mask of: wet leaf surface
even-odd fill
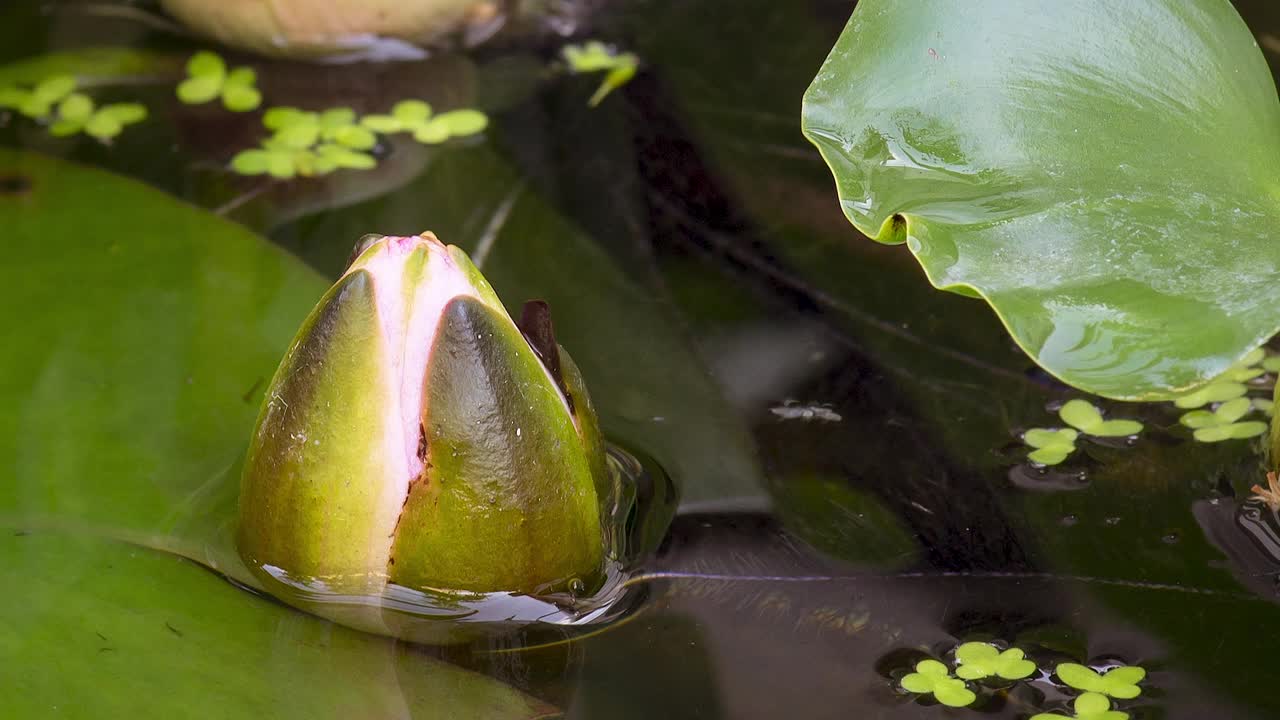
[[[460,670],[382,638],[346,630],[245,591],[172,551],[235,570],[224,529],[233,517],[238,468],[265,384],[300,320],[326,286],[318,274],[243,229],[129,180],[35,155],[0,150],[0,220],[9,248],[0,337],[0,397],[8,410],[0,420],[0,449],[13,471],[0,488],[4,598],[0,602],[0,666],[31,668],[31,672],[0,674],[0,691],[19,715],[89,717],[108,715],[186,715],[196,706],[216,707],[222,717],[347,717],[356,714],[425,716],[430,713],[522,718],[543,716],[550,709],[492,679]]]
[[[380,161],[395,177],[335,173],[332,183],[274,185],[232,213],[310,263],[314,272],[236,228],[166,200],[157,223],[135,223],[116,179],[36,159],[11,160],[39,172],[0,176],[0,220],[20,234],[9,287],[7,341],[29,332],[35,354],[11,359],[0,388],[20,411],[0,421],[20,485],[0,484],[0,519],[34,525],[9,548],[18,600],[0,607],[0,653],[11,639],[38,641],[34,693],[54,693],[60,666],[99,651],[90,623],[111,623],[105,635],[163,678],[174,641],[197,641],[223,664],[196,667],[234,680],[227,714],[256,717],[280,708],[253,695],[260,681],[321,687],[332,706],[300,705],[313,715],[361,701],[411,717],[437,717],[443,701],[478,714],[481,700],[515,712],[541,712],[538,702],[429,659],[437,654],[587,718],[938,718],[950,711],[898,691],[898,681],[927,656],[945,660],[965,641],[1020,648],[1037,666],[1133,664],[1148,669],[1141,697],[1112,705],[1135,716],[1269,718],[1279,709],[1257,668],[1269,668],[1280,552],[1280,521],[1247,493],[1264,479],[1252,441],[1196,442],[1174,404],[1122,404],[1070,392],[1030,363],[985,304],[931,289],[906,251],[858,239],[843,216],[826,167],[799,131],[801,95],[848,17],[849,2],[721,4],[659,1],[613,7],[599,17],[599,36],[640,57],[642,72],[590,110],[597,77],[546,81],[506,94],[481,142],[429,148],[393,143]],[[256,409],[255,378],[272,369],[302,315],[363,232],[411,233],[427,228],[483,257],[484,270],[513,308],[532,296],[549,300],[558,337],[582,367],[612,439],[659,459],[692,499],[668,529],[665,516],[645,532],[658,554],[643,566],[644,599],[625,621],[577,641],[524,649],[498,638],[487,648],[410,649],[352,634],[235,589],[187,562],[130,548],[94,534],[110,519],[125,519],[123,540],[196,539],[193,554],[214,547],[234,495],[225,492]],[[1077,434],[1075,451],[1051,471],[1030,466],[1023,431],[1065,426],[1058,411],[1073,398],[1088,402],[1101,416],[1142,422],[1138,440]],[[161,140],[129,147],[127,133],[112,155],[64,145],[52,149],[134,173],[195,202],[222,208],[229,196],[184,172],[150,171]],[[1072,696],[1044,679],[970,684],[983,717],[1025,718],[1042,711],[1072,714]],[[311,110],[342,104],[385,113],[394,101],[362,104],[348,73],[310,68],[282,82],[263,72],[264,93],[309,79],[325,100],[289,102]],[[40,198],[23,209],[54,208],[33,178],[92,203],[56,219],[57,244],[3,209],[7,199]],[[182,146],[159,161],[176,167],[228,156],[244,138],[208,132],[192,132],[210,147]],[[77,664],[75,693],[139,681],[118,666]],[[204,697],[212,681],[175,671],[173,687]],[[1271,374],[1240,381],[1252,400],[1267,396]],[[97,243],[116,237],[135,263],[116,259]],[[426,86],[417,66],[402,66],[398,81]],[[469,63],[449,63],[443,76],[470,79]],[[137,626],[115,607],[148,607]],[[72,587],[87,597],[39,605]],[[109,289],[130,311],[103,303]],[[482,80],[503,65],[486,57]]]
[[[836,175],[843,210],[859,230],[881,242],[907,245],[936,287],[987,298],[1019,344],[1049,372],[1087,391],[1118,398],[1161,399],[1209,380],[1277,331],[1277,290],[1270,280],[1280,256],[1271,235],[1277,219],[1272,195],[1280,174],[1280,151],[1275,130],[1280,114],[1273,80],[1244,23],[1226,0],[1147,0],[1103,6],[1067,3],[936,3],[923,10],[912,2],[869,0],[861,4],[806,95],[803,126]],[[1225,139],[1248,152],[1222,152]]]

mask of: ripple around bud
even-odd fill
[[[334,591],[335,586],[351,587],[350,579],[297,577],[273,565],[262,565],[257,569],[271,581],[270,593],[294,606],[341,624],[368,632],[426,644],[446,644],[500,641],[504,647],[538,644],[567,639],[618,620],[637,608],[647,593],[643,586],[626,584],[646,552],[653,550],[638,535],[675,500],[663,492],[654,493],[653,487],[670,487],[664,473],[654,462],[643,462],[615,445],[607,448],[610,488],[602,497],[602,526],[607,560],[602,579],[593,587],[581,577],[565,578],[533,593],[475,592],[431,588],[415,589],[389,582],[381,593],[359,594]]]

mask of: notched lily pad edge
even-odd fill
[[[911,242],[911,214],[896,211],[888,216],[874,233],[859,223],[847,209],[850,201],[840,184],[836,182],[836,190],[842,212],[857,232],[878,243],[888,245],[906,245],[919,264],[930,284],[936,289],[985,301],[1009,336],[1030,361],[1064,384],[1106,399],[1131,402],[1150,402],[1167,401],[1205,386],[1267,342],[1280,331],[1280,312],[1277,312],[1277,320],[1269,330],[1257,336],[1235,354],[1221,358],[1215,363],[1202,365],[1199,371],[1200,377],[1193,383],[1133,394],[1118,393],[1078,383],[1064,376],[1057,370],[1041,363],[1022,337],[1016,334],[1006,316],[981,288],[968,283],[940,284],[918,255]],[[809,123],[807,110],[809,102],[807,93],[802,105],[802,133],[816,149],[835,179],[841,161],[838,148],[827,144],[837,142],[834,135]]]

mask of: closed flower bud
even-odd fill
[[[529,303],[518,326],[465,253],[427,234],[417,237],[367,237],[347,270],[319,302],[301,327],[268,388],[243,470],[239,508],[238,546],[243,560],[263,577],[350,596],[383,594],[391,584],[422,590],[529,593],[550,592],[597,581],[605,564],[600,502],[608,483],[603,447],[593,412],[576,368],[554,340],[545,304]]]

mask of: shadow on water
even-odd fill
[[[496,677],[579,718],[839,718],[1026,717],[1045,708],[1066,714],[1069,695],[1050,672],[1057,663],[1137,664],[1149,670],[1142,695],[1117,706],[1139,718],[1275,717],[1280,703],[1268,684],[1272,637],[1279,628],[1280,524],[1266,507],[1246,499],[1262,468],[1251,442],[1196,444],[1168,404],[1105,407],[1147,427],[1136,441],[1088,441],[1064,464],[1048,471],[1026,463],[1022,431],[1056,423],[1055,409],[1076,395],[1032,367],[981,302],[932,291],[906,251],[859,238],[840,213],[828,171],[798,132],[799,99],[853,4],[826,0],[801,3],[637,0],[600,6],[583,30],[636,52],[645,61],[641,75],[597,108],[586,107],[595,79],[545,74],[557,44],[545,35],[395,67],[266,65],[262,87],[285,104],[377,110],[390,98],[412,93],[445,107],[477,102],[494,117],[488,140],[437,150],[397,141],[382,147],[378,171],[286,184],[231,178],[220,170],[233,150],[254,137],[256,119],[226,121],[167,100],[162,86],[138,90],[173,122],[113,146],[52,140],[9,123],[2,140],[130,174],[262,232],[330,277],[338,274],[354,239],[366,232],[409,233],[427,229],[473,253],[503,298],[545,297],[557,312],[557,332],[584,370],[609,435],[656,458],[678,485],[683,504],[670,526],[643,529],[656,551],[631,581],[646,599],[627,619],[573,642],[410,648]],[[950,661],[956,645],[973,639],[1022,648],[1040,669],[1024,682],[983,682],[973,709],[953,712],[896,689],[903,675],[928,656]],[[6,60],[63,47],[122,40],[164,51],[185,51],[187,41],[153,34],[123,19],[102,20],[19,2],[0,25]],[[1267,2],[1238,2],[1274,69],[1280,67],[1280,16]]]

